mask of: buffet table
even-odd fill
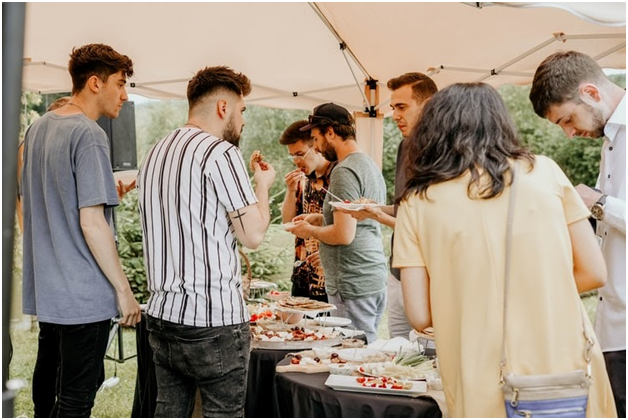
[[[283,360],[288,353],[294,352],[294,350],[260,349],[256,348],[251,350],[247,386],[247,396],[245,404],[245,417],[280,417],[273,403],[275,400],[275,368],[278,363]],[[149,342],[144,313],[142,322],[136,325],[137,363],[137,372],[136,385],[131,417],[136,418],[153,418],[156,407],[157,389],[155,374],[155,367],[152,359],[153,355]],[[365,336],[357,336],[358,339],[365,339]]]
[[[371,394],[333,390],[325,385],[329,373],[277,373],[275,380],[275,400],[274,405],[279,417],[286,418],[305,417],[309,418],[314,417],[352,418],[369,417],[442,417],[442,413],[437,403],[429,397],[422,396],[415,398],[403,396]],[[289,360],[280,361],[281,365],[290,364]]]

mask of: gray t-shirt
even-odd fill
[[[94,258],[85,240],[80,226],[79,209],[104,204],[106,217],[111,226],[112,216],[112,207],[118,204],[117,193],[111,168],[109,144],[106,134],[95,122],[82,115],[61,116],[49,112],[33,123],[26,133],[22,182],[24,224],[23,247],[23,313],[38,316],[39,321],[59,324],[72,325],[103,321],[118,314],[115,292]]]
[[[326,289],[329,294],[334,294],[339,291],[343,299],[354,299],[378,295],[385,291],[388,274],[387,263],[383,248],[380,224],[371,218],[357,223],[355,238],[350,245],[336,245],[320,244],[320,254],[326,278]],[[360,198],[368,198],[384,204],[386,197],[386,188],[382,173],[371,158],[364,153],[354,153],[349,155],[338,164],[331,173],[329,190],[333,194],[346,200],[356,200]],[[323,206],[324,225],[333,224],[333,209],[328,202],[333,200],[328,193]]]

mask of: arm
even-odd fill
[[[626,204],[625,200],[615,197],[607,196],[606,203],[604,206],[605,215],[603,221],[613,227],[625,234],[626,232]],[[591,188],[583,184],[579,184],[575,188],[585,204],[589,209],[598,201],[603,194],[597,190]]]
[[[348,214],[335,211],[333,215],[334,219],[334,223],[326,226],[316,226],[304,220],[296,224],[293,228],[289,229],[290,232],[301,238],[307,238],[312,237],[328,245],[347,245],[354,241],[356,231],[357,221]]]
[[[606,283],[607,273],[605,262],[599,246],[587,219],[583,219],[568,226],[572,247],[574,267],[573,268],[574,276],[579,294],[600,287]]]
[[[122,314],[122,318],[119,323],[124,326],[131,326],[137,324],[141,319],[140,307],[134,297],[128,281],[120,263],[116,249],[113,235],[104,215],[104,205],[81,208],[79,214],[81,228],[87,244],[96,261],[103,272],[116,291],[119,307]]]
[[[263,171],[258,163],[254,163],[255,171],[254,178],[256,185],[255,192],[258,202],[256,203],[229,213],[235,232],[236,238],[246,247],[250,249],[257,249],[262,242],[270,222],[269,190],[275,178],[275,169],[268,163]]]
[[[396,220],[395,216],[393,214],[394,210],[394,206],[383,206],[381,207],[372,207],[361,210],[346,210],[340,208],[336,210],[350,215],[358,221],[361,221],[367,219],[372,219],[378,222],[394,229],[395,228]]]
[[[303,178],[303,174],[300,169],[296,169],[285,175],[286,188],[287,187],[284,201],[282,207],[282,219],[283,223],[288,223],[297,215],[296,204],[296,195],[300,183]]]
[[[428,327],[432,326],[429,283],[430,283],[429,275],[424,267],[400,267],[401,277],[401,284],[405,311],[409,322],[415,330],[421,331]]]

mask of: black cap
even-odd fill
[[[318,106],[313,110],[313,114],[308,117],[308,124],[300,129],[300,131],[307,131],[319,125],[336,123],[342,125],[352,125],[351,116],[348,110],[341,106],[331,103],[327,103]]]

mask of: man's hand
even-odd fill
[[[136,180],[131,181],[131,183],[127,184],[123,184],[122,180],[118,180],[116,187],[119,200],[122,200],[125,195],[130,191],[136,188]]]
[[[298,216],[293,219],[293,224],[286,227],[286,231],[293,234],[299,238],[303,238],[304,239],[312,237],[311,230],[312,224],[303,219],[299,220],[295,220],[301,216]]]
[[[318,250],[317,252],[313,253],[306,258],[306,262],[310,264],[313,267],[318,268],[316,267],[321,267],[322,265],[320,257]]]
[[[266,162],[262,162],[258,163],[253,161],[252,165],[254,169],[254,181],[257,186],[263,187],[269,190],[275,180],[276,174],[275,170],[273,166]]]
[[[575,188],[589,210],[600,198],[603,194],[596,190],[583,184],[578,184]]]
[[[141,311],[140,307],[138,303],[134,297],[130,288],[126,291],[118,294],[118,301],[119,307],[121,314],[121,319],[118,321],[121,326],[133,326],[141,321]]]
[[[377,221],[379,220],[381,214],[383,213],[381,207],[375,206],[371,206],[358,210],[348,210],[340,207],[335,209],[335,210],[349,215],[359,221],[362,221],[366,219],[373,219]]]
[[[299,169],[295,169],[284,176],[288,191],[292,192],[292,193],[296,192],[298,186],[301,181],[305,179],[305,174]]]

